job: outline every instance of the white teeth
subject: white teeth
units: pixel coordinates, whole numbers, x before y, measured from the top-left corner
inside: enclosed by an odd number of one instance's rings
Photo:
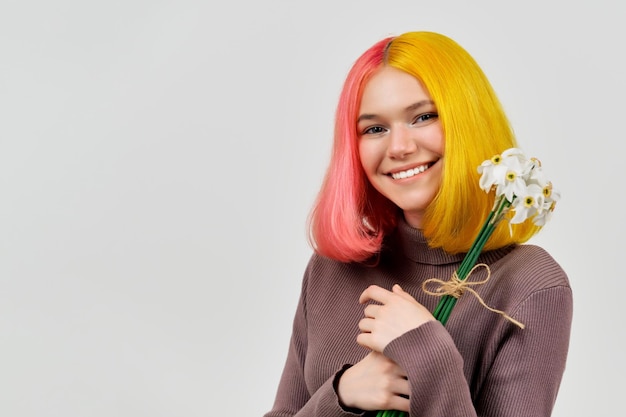
[[[416,167],[416,168],[391,174],[392,178],[395,179],[401,179],[408,178],[423,172],[427,169],[428,169],[428,165],[421,165],[423,166]]]

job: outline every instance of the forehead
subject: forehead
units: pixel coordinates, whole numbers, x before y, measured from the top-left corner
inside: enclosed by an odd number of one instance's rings
[[[430,96],[417,78],[403,71],[389,66],[385,66],[375,72],[365,85],[362,95],[360,109],[359,113],[377,113],[385,110],[404,109],[420,101],[431,100]]]

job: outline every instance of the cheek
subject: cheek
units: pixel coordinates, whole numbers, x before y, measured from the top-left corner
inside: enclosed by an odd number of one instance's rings
[[[432,135],[431,140],[431,145],[433,150],[441,155],[445,154],[444,153],[445,142],[444,137],[443,130],[439,122],[435,126],[434,125],[435,129]]]
[[[368,177],[374,173],[375,173],[378,166],[379,161],[378,154],[376,147],[371,141],[361,141],[359,144],[359,154],[361,165]]]

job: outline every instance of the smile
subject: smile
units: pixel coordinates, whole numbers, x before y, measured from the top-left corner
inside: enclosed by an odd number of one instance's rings
[[[429,168],[429,165],[425,164],[427,165],[422,165],[414,168],[403,171],[388,174],[394,179],[403,179],[411,177],[423,172]]]

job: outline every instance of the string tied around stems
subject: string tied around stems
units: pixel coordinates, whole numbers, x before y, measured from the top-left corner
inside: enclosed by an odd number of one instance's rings
[[[503,311],[491,307],[486,304],[482,298],[471,286],[482,285],[489,281],[491,274],[490,268],[487,264],[481,263],[475,265],[468,273],[465,280],[460,279],[455,271],[451,278],[447,281],[436,278],[427,279],[422,285],[423,291],[429,295],[441,297],[447,295],[451,296],[457,299],[461,297],[465,291],[472,293],[477,299],[483,307],[493,312],[501,315],[509,321],[524,330],[525,325],[511,317]],[[478,267],[484,267],[487,271],[487,277],[481,281],[469,281],[470,276]],[[432,282],[440,285],[435,291],[431,291],[426,287]]]

